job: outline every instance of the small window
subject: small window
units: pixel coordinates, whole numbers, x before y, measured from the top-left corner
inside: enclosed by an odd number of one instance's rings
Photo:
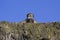
[[[43,38],[40,40],[50,40],[47,38]]]

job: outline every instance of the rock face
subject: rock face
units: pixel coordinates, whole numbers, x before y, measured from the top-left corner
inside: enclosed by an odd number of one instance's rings
[[[27,24],[16,23],[4,22],[0,22],[0,40],[60,40],[60,22],[56,22],[48,23],[25,23]]]

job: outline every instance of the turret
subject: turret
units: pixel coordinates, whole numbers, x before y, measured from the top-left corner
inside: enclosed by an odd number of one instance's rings
[[[34,23],[34,14],[30,13],[28,13],[27,16],[26,22],[29,23]]]
[[[34,14],[30,13],[28,13],[25,20],[20,23],[37,23],[34,19]]]

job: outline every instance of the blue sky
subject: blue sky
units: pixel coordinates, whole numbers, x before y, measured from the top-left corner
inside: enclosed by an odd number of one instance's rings
[[[56,22],[54,21],[59,22],[60,22],[60,0],[0,0],[0,21],[4,21],[15,22],[19,22],[25,19],[26,18],[26,14],[30,12],[32,12],[35,16],[35,20],[39,22]]]

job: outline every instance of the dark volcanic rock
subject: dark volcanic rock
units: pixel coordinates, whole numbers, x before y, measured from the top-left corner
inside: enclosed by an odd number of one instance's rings
[[[0,40],[60,40],[60,22],[56,22],[48,23],[28,23],[24,24],[18,23],[14,23],[4,22],[0,22]]]

